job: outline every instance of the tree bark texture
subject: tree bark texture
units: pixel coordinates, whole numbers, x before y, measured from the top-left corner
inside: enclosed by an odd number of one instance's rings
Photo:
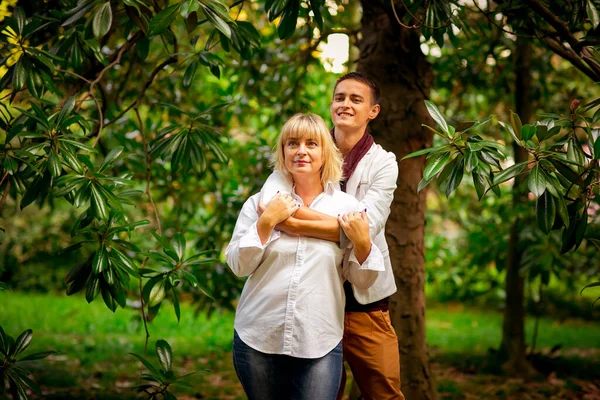
[[[434,126],[423,101],[428,98],[433,82],[433,73],[420,48],[420,31],[402,28],[383,3],[370,0],[361,0],[363,14],[361,24],[360,57],[356,69],[371,76],[381,88],[381,113],[370,125],[376,141],[387,150],[395,153],[399,164],[398,186],[386,228],[387,238],[398,291],[391,297],[391,319],[398,335],[401,363],[402,390],[407,399],[414,400],[438,398],[430,368],[425,332],[425,295],[424,244],[426,195],[424,191],[418,194],[416,189],[422,177],[425,164],[425,156],[399,161],[406,154],[432,146],[432,134],[422,128],[422,124]]]
[[[530,363],[526,360],[525,353],[526,348],[524,326],[525,315],[524,302],[524,279],[520,273],[520,269],[523,252],[519,244],[520,225],[524,222],[517,218],[511,227],[507,259],[505,288],[506,293],[501,350],[501,356],[506,362],[503,367],[509,374],[522,377],[531,377],[535,372]],[[516,73],[515,100],[516,111],[524,125],[532,118],[533,110],[531,99],[531,44],[525,39],[518,37],[515,52],[515,69]],[[521,203],[529,201],[521,188],[523,180],[522,175],[515,177],[513,188],[513,208],[517,209]],[[513,144],[515,163],[527,161],[528,153],[514,142]]]

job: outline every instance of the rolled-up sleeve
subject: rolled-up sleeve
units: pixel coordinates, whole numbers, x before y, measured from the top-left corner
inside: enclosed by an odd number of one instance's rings
[[[379,273],[385,271],[383,255],[377,246],[372,243],[371,246],[371,250],[365,261],[361,264],[357,259],[353,248],[347,248],[343,268],[344,274],[344,278],[348,280],[352,285],[359,289],[367,289],[374,283],[377,278]]]
[[[228,264],[234,274],[240,277],[248,276],[252,274],[261,263],[265,249],[269,244],[280,237],[280,233],[274,229],[266,243],[262,245],[257,229],[257,224],[258,218],[257,209],[258,195],[254,195],[246,201],[238,217],[231,240],[225,251],[225,256]]]

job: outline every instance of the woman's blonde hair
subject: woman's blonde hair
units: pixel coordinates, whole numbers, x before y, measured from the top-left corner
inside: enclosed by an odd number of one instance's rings
[[[321,182],[324,189],[329,181],[336,185],[342,178],[342,170],[343,158],[339,150],[335,145],[329,130],[321,117],[315,114],[309,113],[305,114],[299,113],[291,117],[283,126],[277,141],[273,155],[273,168],[291,179],[293,179],[285,166],[285,156],[283,148],[287,141],[292,138],[299,139],[311,139],[316,141],[320,146],[322,150],[322,154],[323,164],[320,172]]]

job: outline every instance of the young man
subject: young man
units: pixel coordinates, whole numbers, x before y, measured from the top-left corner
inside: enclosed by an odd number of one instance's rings
[[[346,282],[344,286],[346,297],[343,345],[344,359],[348,362],[364,399],[370,400],[405,399],[400,390],[400,373],[398,340],[389,318],[389,296],[396,291],[396,287],[384,231],[386,221],[389,215],[398,174],[398,168],[395,155],[376,144],[367,129],[368,122],[377,117],[380,110],[379,101],[380,93],[376,84],[368,77],[360,73],[352,72],[339,78],[336,83],[330,108],[330,112],[334,128],[332,132],[336,143],[344,157],[344,176],[346,180],[341,183],[341,189],[359,200],[362,208],[366,209],[370,224],[370,232],[375,244],[383,253],[386,271],[379,274],[375,283],[369,289],[359,289]],[[315,237],[337,242],[342,246],[347,246],[347,240],[342,234],[336,219],[318,213],[306,207],[301,207],[296,214],[278,226],[279,230],[292,234]],[[264,204],[278,191],[291,192],[289,180],[276,172],[269,177],[262,190],[261,199]],[[340,399],[343,392],[345,380],[344,376],[340,390]]]

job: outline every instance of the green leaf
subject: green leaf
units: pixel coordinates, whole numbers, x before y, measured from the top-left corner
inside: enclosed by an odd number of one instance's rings
[[[421,179],[421,180],[418,185],[417,189],[417,193],[418,193],[426,187],[430,183],[435,179],[435,176],[432,176],[429,180]]]
[[[435,147],[431,147],[425,149],[419,150],[415,152],[413,152],[403,157],[401,160],[412,158],[426,154],[436,151],[439,148]]]
[[[446,197],[447,197],[458,187],[462,180],[464,173],[464,156],[459,156],[449,178],[445,191]]]
[[[156,342],[156,352],[159,362],[165,371],[170,371],[172,364],[172,351],[170,345],[165,340],[161,339]]]
[[[98,172],[102,172],[104,171],[113,164],[116,159],[120,156],[124,149],[121,145],[117,147],[113,148],[107,155],[104,160],[103,163],[98,171]]]
[[[528,163],[529,162],[525,161],[514,165],[494,175],[494,180],[493,178],[494,185],[498,185],[512,178],[513,178],[521,173]]]
[[[83,175],[84,171],[82,163],[77,159],[74,153],[65,146],[61,150],[60,154],[65,162],[72,170],[81,175]]]
[[[569,216],[568,214],[568,210],[565,199],[562,195],[555,197],[555,203],[557,210],[557,212],[566,227],[568,227],[570,222]]]
[[[265,10],[267,13],[269,18],[269,22],[271,22],[277,18],[284,10],[288,0],[265,0]]]
[[[100,292],[101,290],[100,283],[100,279],[96,277],[93,277],[87,284],[86,293],[85,297],[87,302],[90,303],[95,299]]]
[[[148,306],[153,307],[160,303],[164,298],[166,294],[165,285],[165,280],[161,278],[152,288],[149,294],[148,299]]]
[[[166,255],[167,255],[173,259],[173,260],[178,261],[178,257],[177,253],[172,245],[163,237],[159,236],[156,232],[152,232],[153,235],[157,241],[161,244]]]
[[[184,88],[188,88],[190,87],[197,69],[198,62],[196,61],[192,61],[186,69],[183,79],[183,84]]]
[[[500,124],[502,126],[509,132],[515,142],[516,143],[520,143],[520,140],[516,135],[512,126],[501,121],[498,121]]]
[[[582,295],[583,291],[588,288],[595,287],[596,287],[600,286],[600,282],[594,282],[592,283],[591,283],[582,288],[581,292],[580,290],[580,295]]]
[[[71,96],[65,103],[62,107],[62,108],[56,120],[56,125],[60,126],[66,117],[73,111],[75,104],[75,96]]]
[[[183,275],[193,287],[198,287],[199,285],[199,283],[197,279],[193,274],[188,271],[184,270],[180,270]]]
[[[103,37],[109,30],[111,26],[112,22],[112,12],[111,8],[110,1],[108,1],[101,6],[96,12],[93,18],[92,25],[94,37],[98,38]]]
[[[539,197],[543,194],[546,189],[546,183],[547,181],[544,170],[536,163],[532,169],[529,174],[528,181],[528,186],[530,191],[535,195]]]
[[[173,244],[174,250],[175,250],[178,257],[178,261],[184,260],[183,259],[186,247],[186,240],[183,234],[179,233],[176,233],[174,237],[174,246]]]
[[[136,54],[137,54],[141,61],[143,61],[147,58],[149,51],[149,41],[147,36],[144,36],[138,40],[135,45],[136,50]]]
[[[321,2],[318,0],[310,0],[310,4],[311,10],[312,10],[314,15],[313,20],[321,31],[323,30],[323,19],[322,14],[320,8]]]
[[[62,170],[62,168],[58,154],[53,150],[51,150],[48,156],[48,167],[51,174],[54,178],[60,177]]]
[[[538,225],[544,234],[548,234],[552,228],[556,215],[556,208],[553,196],[548,193],[549,192],[545,192],[539,196],[536,201],[536,216]]]
[[[93,1],[80,1],[76,7],[66,12],[67,15],[72,14],[71,17],[64,21],[61,26],[65,27],[75,22],[81,18],[94,6],[95,2]]]
[[[155,367],[149,362],[140,356],[137,355],[133,353],[128,353],[138,359],[157,379],[158,377],[158,381],[161,382],[163,381],[162,376],[162,375],[156,367]]]
[[[428,111],[431,116],[440,128],[444,133],[449,134],[449,131],[448,126],[443,116],[437,107],[431,101],[425,100],[425,104]]]
[[[214,11],[210,8],[203,5],[202,6],[205,14],[209,22],[218,30],[229,39],[231,39],[232,34],[230,26]]]
[[[577,227],[575,231],[575,250],[577,250],[582,242],[585,236],[585,233],[587,228],[588,220],[588,216],[587,211],[584,207],[582,215],[579,221],[578,222]]]
[[[23,29],[25,25],[25,20],[26,18],[25,13],[21,7],[16,7],[13,12],[13,16],[17,23],[17,33],[20,34],[23,32]]]
[[[517,143],[520,139],[525,139],[521,136],[522,134],[522,124],[520,119],[518,115],[511,110],[510,113],[510,120],[514,135],[516,135],[517,139]]]
[[[478,201],[482,199],[486,191],[486,189],[489,184],[489,182],[486,176],[487,175],[480,174],[474,171],[473,170],[472,175],[474,184],[478,198]]]
[[[108,266],[108,254],[104,245],[101,245],[95,254],[92,265],[93,274],[98,275],[104,271]]]
[[[102,219],[104,220],[108,218],[109,212],[108,206],[104,197],[96,186],[101,184],[97,183],[90,185],[91,199],[91,205],[95,215],[98,219]]]
[[[594,149],[594,159],[596,160],[600,160],[600,136],[598,136],[595,141],[593,149]]]
[[[12,79],[12,83],[15,91],[19,91],[23,88],[26,82],[27,78],[27,70],[24,64],[24,56],[22,56],[16,64],[14,70]]]
[[[50,355],[55,354],[58,352],[56,351],[47,351],[43,352],[39,352],[31,354],[28,355],[20,359],[19,362],[28,361],[30,361],[42,359],[47,357]]]
[[[424,170],[423,177],[424,180],[429,180],[437,175],[450,161],[451,152],[437,154],[429,160],[427,160],[427,164]]]
[[[579,142],[573,139],[570,139],[568,144],[567,153],[567,160],[571,162],[571,163],[575,165],[575,171],[580,174],[583,171],[585,162],[585,156],[583,151]]]
[[[161,252],[154,250],[149,250],[151,251],[141,253],[142,255],[159,262],[164,263],[167,267],[171,267],[176,264],[176,260],[173,259],[168,256],[162,252]]]
[[[21,335],[16,339],[14,344],[11,349],[11,356],[13,357],[19,354],[25,350],[29,345],[32,339],[32,330],[28,329],[21,333]]]
[[[576,231],[578,231],[578,227],[581,223],[582,218],[575,211],[570,217],[569,226],[563,230],[562,237],[562,245],[560,251],[561,254],[564,254],[569,251],[575,246],[577,239]],[[585,217],[587,220],[587,215],[584,210]]]
[[[62,137],[58,139],[61,142],[66,143],[82,150],[95,153],[96,151],[94,148],[86,144],[73,140]],[[84,155],[77,154],[77,158],[89,167],[88,168],[92,171],[94,169],[92,164],[90,160]],[[81,156],[86,158],[86,160],[82,160]]]
[[[180,15],[185,19],[187,19],[191,13],[198,10],[199,8],[199,4],[197,0],[184,0],[180,8]]]
[[[116,311],[117,305],[116,301],[114,299],[111,294],[110,289],[106,287],[102,287],[102,297],[105,304],[113,313]]]
[[[172,292],[172,300],[174,308],[174,312],[175,312],[178,323],[180,322],[180,306],[178,298],[174,289]]]
[[[185,24],[187,33],[190,34],[195,30],[198,25],[198,19],[197,12],[191,12],[187,18],[186,17]],[[212,31],[215,32],[217,31]]]
[[[7,370],[7,376],[9,384],[12,394],[13,400],[30,400],[26,392],[26,386],[9,374],[11,372]],[[4,382],[1,383],[4,385]]]
[[[548,135],[548,127],[544,125],[537,125],[536,131],[536,135],[538,139],[540,142],[546,139]]]
[[[586,5],[586,11],[592,25],[592,29],[595,29],[600,23],[600,18],[599,13],[592,0],[587,0]]]
[[[18,381],[21,385],[26,387],[30,389],[35,393],[41,396],[41,392],[37,384],[28,377],[29,372],[17,366],[13,366],[10,370],[10,374],[12,378],[16,381]]]
[[[166,390],[163,395],[164,397],[164,399],[162,400],[177,400],[177,399],[174,394],[170,391]]]
[[[584,182],[581,176],[576,172],[568,165],[557,159],[553,157],[549,158],[550,161],[561,175],[566,179],[571,182],[575,182],[578,186],[583,187],[585,186]]]
[[[147,37],[151,37],[161,33],[169,27],[175,20],[178,14],[181,3],[179,3],[170,6],[164,9],[159,13],[150,21],[148,29]]]
[[[290,38],[293,34],[295,32],[299,13],[300,4],[300,0],[289,0],[287,4],[282,13],[281,18],[278,25],[278,35],[280,39],[285,39]]]
[[[522,127],[522,139],[525,141],[532,139],[535,135],[537,131],[537,127],[532,125],[527,124]]]

